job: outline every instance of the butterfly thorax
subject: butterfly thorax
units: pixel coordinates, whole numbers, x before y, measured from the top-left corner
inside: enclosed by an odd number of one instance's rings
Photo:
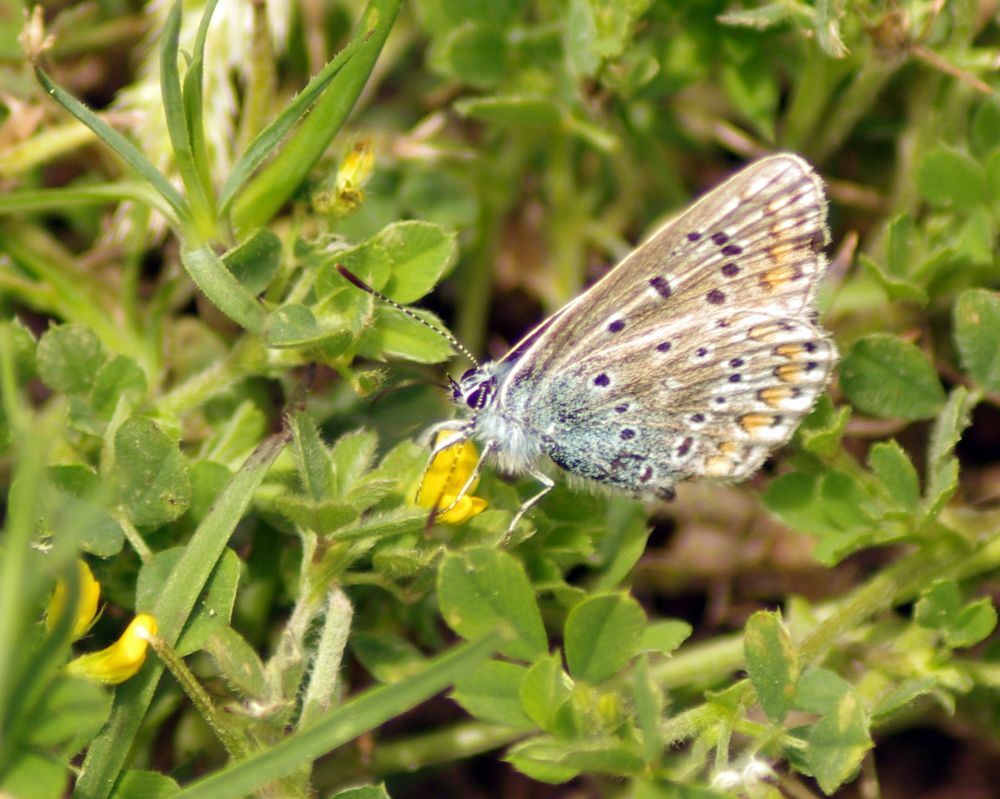
[[[500,471],[513,474],[522,474],[529,471],[543,453],[538,436],[530,434],[522,420],[504,413],[502,403],[496,401],[498,397],[498,388],[512,365],[505,360],[484,363],[477,368],[467,370],[458,381],[452,381],[452,399],[468,417],[469,436],[481,444],[490,441],[494,442],[494,456]]]

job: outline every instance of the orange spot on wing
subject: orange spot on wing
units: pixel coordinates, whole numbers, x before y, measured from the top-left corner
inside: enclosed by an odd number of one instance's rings
[[[794,396],[794,389],[786,386],[772,386],[758,391],[758,398],[762,401],[772,407],[778,408],[786,401]]]
[[[773,426],[776,422],[776,417],[769,414],[757,413],[750,413],[739,417],[738,421],[741,428],[750,436],[754,436],[762,431]]]
[[[774,371],[775,375],[781,380],[785,382],[797,382],[801,381],[805,372],[805,368],[801,364],[792,363],[779,366]]]
[[[781,265],[762,274],[759,280],[761,286],[770,291],[777,289],[792,281],[802,277],[801,267],[797,264],[783,264],[782,262],[788,258],[790,250],[782,245],[776,245],[769,250],[772,260]]]

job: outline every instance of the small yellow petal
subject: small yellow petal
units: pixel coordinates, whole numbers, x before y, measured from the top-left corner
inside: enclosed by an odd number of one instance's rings
[[[449,508],[435,519],[445,523],[460,523],[483,511],[488,504],[484,499],[472,496],[479,482],[479,475],[475,476],[465,494],[456,503],[456,497],[475,470],[479,457],[478,450],[470,440],[464,440],[438,453],[429,465],[423,476],[415,496],[415,503],[423,507]],[[450,433],[444,432],[438,434],[435,444],[443,441]]]
[[[445,523],[458,524],[463,522],[483,511],[489,505],[483,498],[467,495],[458,500],[455,505],[446,512],[436,516],[436,520]],[[446,507],[455,500],[453,496],[444,496],[440,507]]]
[[[85,634],[96,621],[101,587],[85,561],[77,559],[79,578],[79,591],[71,634],[71,640],[76,640]],[[52,630],[64,611],[67,600],[68,586],[64,578],[59,578],[53,591],[46,614],[46,624],[48,631]]]
[[[112,645],[101,651],[80,656],[68,664],[67,671],[71,674],[85,677],[104,684],[118,684],[133,676],[144,663],[149,640],[158,630],[158,625],[154,617],[148,614],[139,614],[133,620],[119,639]]]

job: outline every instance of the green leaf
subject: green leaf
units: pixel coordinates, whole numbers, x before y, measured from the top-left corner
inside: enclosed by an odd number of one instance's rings
[[[964,214],[953,235],[954,249],[954,259],[960,262],[967,261],[971,264],[980,265],[987,270],[993,267],[996,254],[996,224],[989,208],[985,206],[979,206]]]
[[[972,646],[990,636],[997,623],[997,613],[990,599],[986,597],[971,602],[963,606],[961,593],[956,582],[952,580],[939,580],[923,591],[915,607],[914,620],[921,626],[943,632],[948,645],[955,648]]]
[[[184,250],[181,254],[181,262],[191,278],[208,300],[227,316],[251,332],[259,333],[265,321],[265,313],[263,307],[252,293],[228,269],[209,244],[198,248]]]
[[[764,497],[765,506],[786,524],[795,529],[818,536],[814,557],[821,562],[830,565],[873,540],[880,529],[873,525],[875,507],[861,484],[852,476],[842,472],[828,471],[820,475],[795,472],[779,476],[770,482]]]
[[[789,754],[804,767],[805,771],[815,777],[825,794],[831,794],[855,774],[863,758],[872,745],[868,730],[868,721],[863,705],[851,685],[833,672],[817,668],[808,668],[802,674],[799,680],[795,704],[796,708],[821,715],[821,720],[805,730],[806,749],[800,753],[792,749]]]
[[[960,210],[967,210],[977,205],[986,203],[990,195],[983,166],[967,155],[956,150],[941,148],[928,154],[918,166],[916,177],[917,189],[933,205],[948,205]]]
[[[185,461],[175,441],[168,436],[150,419],[143,417],[129,417],[117,430],[115,436],[115,461],[112,475],[118,488],[119,499],[132,522],[139,526],[153,526],[165,524],[177,518],[187,510],[191,497],[191,485]]]
[[[997,147],[986,161],[985,169],[988,185],[992,195],[995,198],[1000,198],[1000,147]]]
[[[364,668],[368,670],[378,681],[385,683],[397,682],[419,672],[424,666],[426,658],[417,647],[408,641],[395,635],[354,632],[350,638],[351,651]]]
[[[929,629],[942,630],[953,624],[961,609],[962,598],[958,585],[954,580],[938,580],[922,592],[914,608],[914,620],[921,626]]]
[[[263,698],[267,696],[268,686],[268,678],[263,664],[253,647],[237,632],[231,626],[217,625],[210,632],[201,648],[209,654],[216,665],[221,676],[243,696],[249,698]]]
[[[136,403],[145,395],[147,388],[145,375],[139,367],[132,359],[122,355],[117,355],[105,362],[98,370],[90,391],[90,400],[93,410],[103,418],[110,419],[122,396],[128,396]]]
[[[157,772],[148,771],[130,770],[125,773],[115,787],[111,799],[169,799],[179,791],[179,785],[173,779]]]
[[[668,655],[678,648],[686,640],[691,636],[694,628],[688,623],[681,620],[667,620],[655,621],[647,625],[644,631],[640,647],[642,652],[651,652],[662,655]]]
[[[335,500],[314,501],[310,499],[288,494],[275,498],[274,503],[275,510],[300,526],[321,535],[328,535],[339,531],[359,518],[361,512],[354,505]]]
[[[471,639],[496,630],[505,630],[509,636],[499,651],[511,658],[532,661],[545,654],[548,642],[532,587],[520,562],[506,552],[483,547],[477,547],[458,553],[447,553],[438,572],[438,596],[442,614],[449,627],[464,638]]]
[[[630,596],[616,593],[588,597],[574,606],[567,617],[564,634],[564,648],[569,671],[575,678],[598,684],[618,673],[640,650],[646,623],[645,615],[640,605]]]
[[[279,307],[268,315],[264,324],[262,334],[266,346],[273,348],[298,347],[318,341],[324,337],[324,333],[318,324],[312,311],[304,305],[291,303]]]
[[[34,720],[30,727],[28,739],[33,746],[46,747],[75,742],[71,752],[79,751],[98,733],[108,717],[111,707],[111,696],[98,685],[90,681],[63,676],[55,680],[45,693],[34,712]]]
[[[298,474],[306,494],[311,499],[317,501],[333,498],[333,474],[329,455],[312,417],[299,410],[290,416],[289,423],[293,436],[292,443]]]
[[[68,324],[49,328],[41,337],[36,352],[39,373],[43,381],[54,390],[66,394],[84,394],[92,387],[96,374],[105,360],[100,343],[95,334],[82,325]]]
[[[508,51],[506,38],[500,29],[466,23],[433,40],[428,61],[436,71],[478,88],[490,88],[500,83],[508,72]]]
[[[174,647],[178,655],[185,656],[206,647],[206,643],[218,628],[229,624],[238,586],[241,566],[240,558],[230,549],[226,549],[212,572],[205,589],[191,614],[180,638]],[[152,559],[141,567],[136,584],[136,612],[152,613],[170,575],[183,554],[184,547],[175,547],[156,553]]]
[[[995,392],[1000,391],[1000,300],[1000,294],[984,289],[970,289],[959,295],[954,307],[954,336],[963,367],[983,389]]]
[[[721,24],[725,25],[749,27],[758,30],[766,30],[795,18],[796,12],[794,8],[783,2],[767,3],[755,8],[730,10],[717,16],[716,20]]]
[[[835,407],[829,394],[823,394],[795,432],[800,448],[823,457],[830,457],[839,451],[843,435],[851,415],[851,406]]]
[[[840,365],[840,384],[851,403],[864,412],[888,418],[923,419],[933,417],[945,403],[945,393],[933,368],[916,346],[889,334],[873,334],[860,339],[854,343]]]
[[[914,231],[914,220],[909,214],[902,214],[892,219],[888,228],[887,263],[887,272],[894,277],[903,278],[911,272]]]
[[[972,410],[975,400],[964,386],[957,386],[951,393],[944,408],[935,420],[928,447],[925,487],[923,503],[925,521],[934,518],[948,502],[958,488],[959,465],[954,450],[964,430],[970,423]]]
[[[886,720],[921,696],[931,693],[939,684],[938,676],[922,676],[904,680],[888,693],[881,697],[872,711],[872,717],[876,722]]]
[[[383,783],[376,786],[360,786],[340,791],[330,797],[332,799],[392,799]]]
[[[908,279],[894,276],[875,261],[863,253],[858,255],[858,262],[881,286],[890,300],[911,302],[925,308],[929,301],[929,296],[925,290]]]
[[[104,494],[101,478],[92,470],[83,464],[66,464],[49,467],[48,475],[59,496],[59,518],[47,520],[54,530],[60,529],[66,520],[84,517],[90,519],[80,537],[80,545],[83,550],[103,558],[112,557],[121,551],[124,541],[124,532],[119,524],[104,508],[101,499]]]
[[[266,346],[277,349],[304,347],[319,347],[331,357],[343,350],[350,342],[352,338],[350,330],[342,320],[335,319],[332,325],[319,323],[311,309],[303,304],[289,303],[279,307],[267,316],[261,334]]]
[[[521,705],[525,714],[540,728],[555,735],[571,735],[576,732],[575,728],[567,728],[565,723],[567,718],[558,711],[571,699],[573,682],[563,669],[561,658],[556,654],[548,654],[538,659],[529,669],[521,683],[520,690]]]
[[[513,745],[504,758],[525,774],[543,782],[558,783],[564,782],[581,773],[613,775],[617,778],[640,774],[644,768],[643,758],[631,747],[616,740],[561,740],[545,737],[538,737]]]
[[[954,626],[947,632],[946,639],[950,646],[958,648],[972,647],[989,637],[997,626],[997,611],[990,597],[984,597],[969,604],[963,608],[958,617]]]
[[[498,95],[487,97],[462,99],[453,104],[456,112],[464,116],[490,123],[520,127],[526,126],[557,127],[562,124],[563,112],[553,101],[545,97],[528,95]]]
[[[337,496],[345,496],[355,484],[359,482],[371,468],[377,451],[378,443],[378,435],[374,430],[360,429],[340,435],[334,445],[331,454],[334,478],[334,490]]]
[[[401,304],[411,303],[427,294],[437,283],[445,272],[453,263],[457,253],[455,234],[443,230],[440,226],[426,222],[411,220],[390,224],[370,241],[385,253],[391,268],[391,277],[385,288],[384,292]]]
[[[664,703],[663,691],[650,673],[648,658],[644,653],[637,660],[632,682],[632,695],[646,762],[651,765],[659,762],[665,748],[665,742],[661,727],[663,719]]]
[[[452,344],[438,332],[390,307],[380,308],[376,328],[371,331],[371,337],[365,340],[359,350],[361,354],[374,358],[389,356],[401,358],[419,363],[438,363],[449,359],[453,355]],[[427,311],[417,310],[415,314],[437,328],[443,329],[443,325],[439,318]]]
[[[65,763],[51,755],[12,746],[6,757],[5,769],[0,778],[0,795],[14,797],[18,799],[49,799],[66,795],[69,778],[69,772]]]
[[[489,661],[482,664],[474,671],[456,681],[451,697],[473,716],[484,721],[505,725],[515,728],[533,728],[533,723],[523,712],[519,692],[527,671],[525,667],[511,663],[499,661]]]
[[[917,472],[906,453],[895,440],[885,442],[879,442],[872,446],[868,458],[869,467],[896,505],[905,510],[916,511],[920,497],[920,490]]]
[[[720,83],[729,101],[739,113],[746,117],[758,133],[769,140],[774,140],[774,127],[780,95],[780,88],[770,59],[762,57],[754,57],[737,63],[732,61],[723,64],[720,73]]]
[[[780,614],[761,611],[752,615],[745,626],[744,637],[744,652],[747,671],[762,707],[772,723],[780,724],[793,705],[800,668],[798,653],[788,632],[782,622]]]
[[[994,95],[983,99],[975,113],[969,133],[970,145],[974,153],[981,159],[985,159],[996,150],[1000,140],[1000,100]]]
[[[255,231],[241,243],[223,255],[222,259],[225,266],[251,294],[259,294],[267,288],[277,273],[281,263],[281,240],[271,231],[264,228]]]
[[[471,228],[478,218],[481,200],[468,183],[449,173],[436,168],[409,170],[403,175],[399,190],[399,200],[408,212],[437,224],[459,229]]]
[[[574,71],[584,77],[592,77],[600,64],[600,57],[596,46],[597,28],[593,5],[587,0],[570,0],[566,18],[565,48]]]

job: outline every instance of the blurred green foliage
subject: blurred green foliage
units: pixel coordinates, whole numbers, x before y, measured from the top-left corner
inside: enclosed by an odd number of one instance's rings
[[[1000,398],[1000,100],[1000,18],[993,2],[733,2],[729,0],[387,0],[287,5],[248,18],[250,57],[234,62],[212,31],[234,24],[230,2],[144,10],[122,3],[86,4],[26,19],[19,52],[14,11],[0,25],[4,114],[0,128],[0,474],[7,496],[0,562],[0,790],[19,797],[82,796],[404,796],[428,787],[397,776],[420,768],[459,769],[468,757],[489,752],[528,779],[591,785],[593,794],[645,797],[839,795],[856,778],[877,789],[881,734],[957,716],[972,749],[1000,733],[995,595],[1000,543],[996,469]],[[478,490],[491,507],[460,526],[431,525],[412,499],[428,455],[416,432],[451,414],[440,384],[452,345],[431,328],[448,326],[471,351],[496,353],[573,296],[649,230],[748,160],[779,149],[802,153],[828,181],[835,246],[820,305],[842,353],[838,380],[766,472],[744,487],[682,487],[676,503],[653,514],[625,497],[592,497],[560,484],[506,539],[507,525],[529,489],[486,472]],[[73,577],[80,552],[94,568],[109,603],[85,650],[114,638],[134,612],[154,612],[163,638],[193,669],[163,680],[158,659],[112,694],[61,673],[70,655],[69,626],[38,624],[57,576]],[[123,62],[136,65],[131,88],[167,128],[158,140],[102,104],[121,87],[112,77]],[[350,285],[337,263],[401,304],[421,303],[413,318]],[[411,726],[406,712],[447,687],[449,710]],[[206,726],[179,687],[207,686]],[[235,86],[233,108],[204,90],[215,80]],[[236,740],[247,754],[234,766],[220,745]],[[781,560],[807,541],[808,556]],[[715,610],[691,611],[691,594]]]

